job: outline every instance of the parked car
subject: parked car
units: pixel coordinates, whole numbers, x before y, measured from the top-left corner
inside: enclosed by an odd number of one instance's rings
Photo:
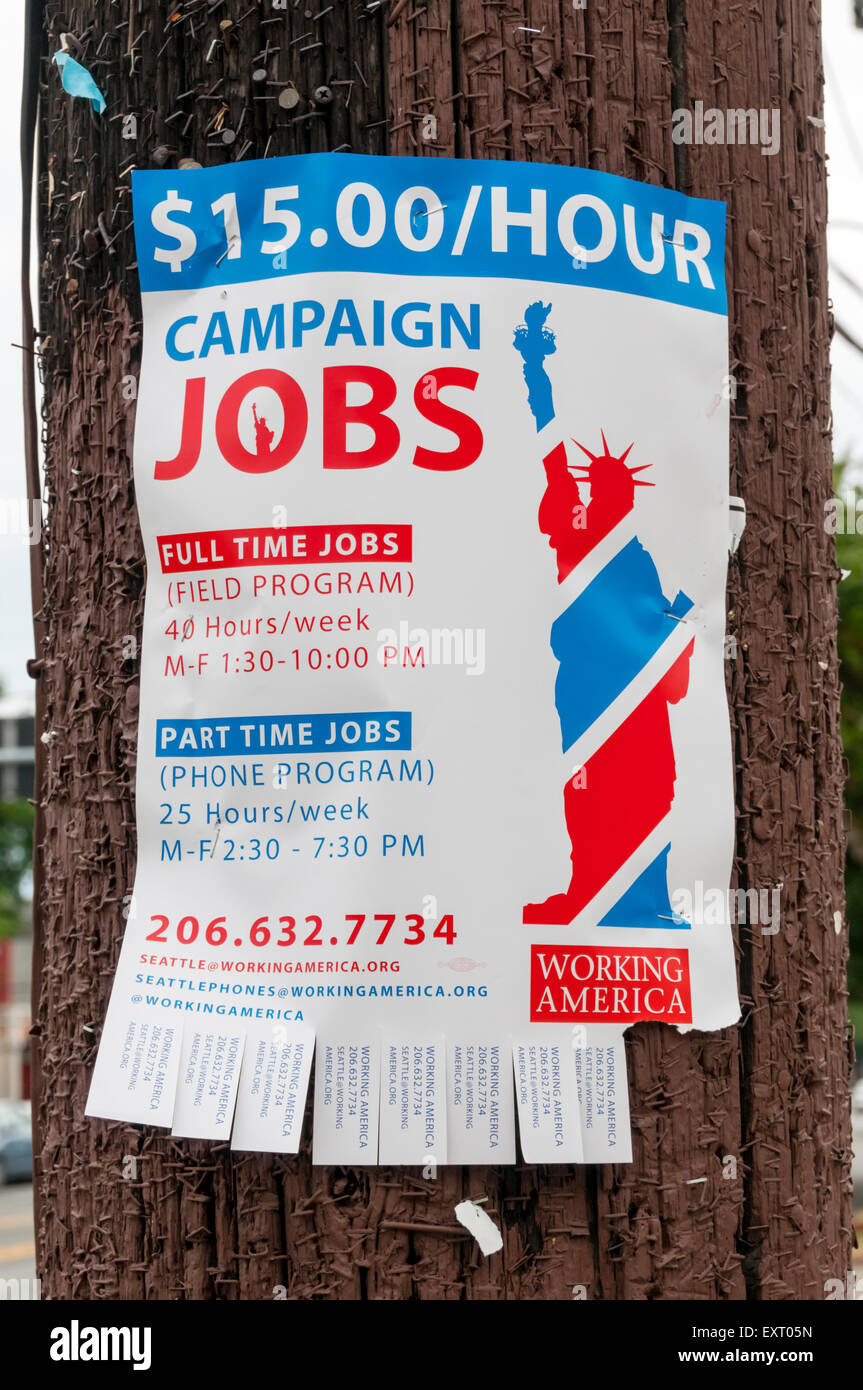
[[[0,1100],[0,1185],[16,1180],[29,1180],[32,1176],[32,1141],[30,1121],[30,1108],[28,1103]]]

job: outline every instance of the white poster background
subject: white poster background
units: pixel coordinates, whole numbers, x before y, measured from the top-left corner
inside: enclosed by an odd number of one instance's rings
[[[629,465],[651,465],[628,523],[655,561],[665,594],[686,591],[696,606],[668,643],[696,640],[688,696],[670,709],[677,774],[674,802],[653,853],[670,840],[669,889],[728,885],[733,833],[731,749],[722,664],[728,531],[728,414],[720,393],[727,371],[726,321],[720,314],[609,290],[560,283],[329,272],[178,292],[148,292],[135,441],[136,493],[147,558],[137,789],[138,865],[134,897],[87,1113],[112,1116],[123,1110],[113,1058],[132,1006],[199,1028],[210,1025],[198,1010],[207,1003],[262,1010],[265,1027],[300,1021],[320,1037],[523,1037],[527,1029],[530,941],[688,949],[694,1026],[710,1030],[734,1021],[739,1013],[729,927],[693,923],[691,931],[610,929],[596,924],[623,890],[612,885],[570,926],[525,927],[521,907],[567,887],[570,863],[563,813],[563,780],[603,739],[608,710],[580,746],[562,756],[553,694],[557,669],[548,630],[563,606],[553,553],[536,522],[545,483],[542,454],[512,333],[531,302],[548,302],[558,350],[544,361],[557,412],[550,432],[598,451],[603,430],[613,454],[633,444]],[[389,710],[413,711],[412,750],[386,754],[391,765],[433,763],[433,781],[366,781],[273,785],[277,763],[380,764],[378,753],[238,758],[154,758],[157,719]],[[448,299],[468,318],[471,303],[480,305],[481,349],[400,346],[321,347],[322,334],[309,334],[302,349],[172,363],[163,349],[168,325],[184,315],[198,316],[183,344],[199,342],[211,313],[226,313],[238,342],[244,308],[307,299],[331,305],[352,298],[362,323],[371,323],[372,302],[431,301],[431,320]],[[271,565],[164,576],[156,549],[157,535],[279,525],[411,524],[412,562]],[[296,377],[308,404],[309,428],[297,457],[280,471],[242,474],[222,459],[212,436],[215,411],[225,389],[242,373],[276,365]],[[321,468],[321,370],[326,365],[355,362],[382,367],[395,379],[401,448],[379,467],[329,472]],[[480,372],[475,392],[448,388],[441,397],[480,421],[485,443],[479,460],[459,472],[433,472],[412,466],[414,447],[449,448],[453,437],[418,416],[412,394],[419,378],[451,363]],[[470,675],[464,666],[383,667],[378,633],[408,628],[482,633],[484,670]],[[401,572],[405,593],[309,598],[251,594],[252,577],[330,570],[350,575]],[[287,607],[298,615],[364,613],[368,632],[223,639],[205,634],[206,619],[282,619]],[[370,652],[367,668],[243,673],[233,668],[243,651],[362,645]],[[200,374],[207,380],[202,456],[188,477],[157,483],[152,465],[178,452],[184,380]],[[323,918],[322,945],[285,950],[248,947],[251,922],[285,914]],[[368,821],[261,823],[262,809],[294,803],[355,805],[367,802]],[[169,579],[222,581],[236,573],[243,593],[234,601],[167,602]],[[426,914],[425,941],[408,947],[401,925],[376,946],[373,913]],[[194,945],[145,941],[156,914],[202,924]],[[258,764],[262,786],[209,787],[214,765]],[[315,974],[242,973],[223,967],[232,958],[254,963],[316,962]],[[251,399],[279,438],[281,421],[277,397],[263,388],[247,400],[246,446],[252,450]],[[384,834],[423,839],[423,856],[380,855]],[[166,659],[181,652],[190,668],[207,653],[206,671],[166,678]],[[204,923],[225,917],[229,941],[218,948],[202,941]],[[345,914],[366,912],[369,919],[354,946],[345,948]],[[358,996],[382,985],[435,989],[434,995]],[[367,836],[366,856],[339,856],[339,836]],[[452,914],[458,936],[452,945],[431,935],[442,914]],[[165,635],[170,623],[192,617],[196,632],[182,643]],[[279,840],[278,858],[252,857],[254,838]],[[162,840],[183,845],[180,862],[163,859]],[[210,1021],[226,1030],[243,1024],[234,1017]],[[327,841],[315,859],[313,836]],[[358,431],[348,447],[368,444]]]

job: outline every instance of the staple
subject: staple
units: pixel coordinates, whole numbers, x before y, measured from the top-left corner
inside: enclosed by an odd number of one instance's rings
[[[350,151],[353,147],[348,143],[346,143],[334,148],[331,152],[333,153],[346,151]]]
[[[223,104],[213,118],[210,125],[209,130],[213,133],[218,133],[222,132],[225,118],[229,111],[228,105]]]
[[[105,224],[104,213],[100,212],[97,218],[97,224],[105,245],[110,254],[114,254],[112,247],[112,242],[115,238],[110,235]]]
[[[301,54],[315,50],[324,46],[322,41],[319,41],[305,46],[299,50],[299,54]]]
[[[311,16],[311,23],[318,23],[324,16],[332,12],[334,6],[331,5],[317,14],[318,15]]]
[[[368,87],[365,77],[356,60],[354,60],[353,65],[359,76],[362,82],[364,87]]]
[[[304,39],[309,38],[313,36],[313,31],[307,31],[306,33],[302,34],[296,39],[292,40],[289,46],[294,46],[299,43],[301,43]]]

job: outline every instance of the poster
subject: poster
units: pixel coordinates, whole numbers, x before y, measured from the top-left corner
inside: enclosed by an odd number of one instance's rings
[[[532,164],[315,155],[132,176],[144,330],[134,452],[136,494],[147,559],[136,799],[138,858],[134,890],[87,1111],[267,1152],[297,1152],[310,1078],[314,1074],[314,1162],[421,1164],[515,1162],[516,1137],[528,1162],[622,1162],[630,1157],[624,1030],[638,1020],[715,1030],[739,1016],[730,924],[673,907],[729,888],[734,796],[723,656],[728,527],[727,336],[723,205],[581,169]]]

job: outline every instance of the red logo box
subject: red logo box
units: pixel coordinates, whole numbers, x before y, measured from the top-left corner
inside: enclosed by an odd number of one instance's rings
[[[681,948],[664,948],[534,944],[531,948],[531,981],[530,1018],[532,1022],[632,1023],[642,1020],[658,1020],[679,1024],[692,1022],[688,951]]]

